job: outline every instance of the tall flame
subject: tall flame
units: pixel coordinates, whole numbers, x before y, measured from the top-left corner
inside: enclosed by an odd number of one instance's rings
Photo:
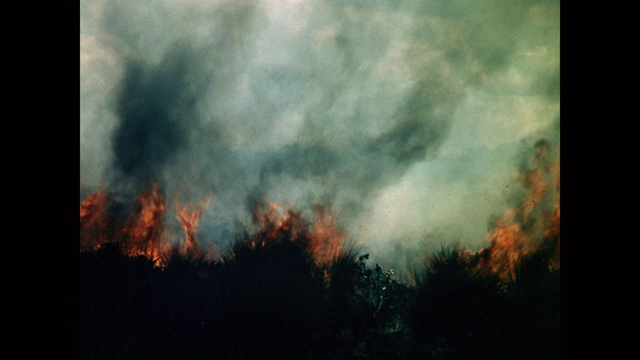
[[[204,255],[203,251],[198,240],[198,224],[204,212],[204,208],[209,204],[209,197],[207,197],[198,204],[195,209],[190,209],[186,206],[182,206],[176,198],[176,216],[184,233],[182,253],[188,257],[192,257]],[[206,256],[210,258],[215,255],[213,247],[211,252]]]
[[[322,205],[314,205],[312,208],[316,215],[314,223],[309,246],[309,250],[314,256],[314,258],[318,264],[323,264],[327,265],[337,258],[342,251],[343,243],[347,237],[346,233],[335,226],[335,215],[330,213],[327,207]]]
[[[131,256],[144,256],[154,261],[157,266],[163,266],[163,258],[170,253],[172,246],[168,242],[165,221],[167,204],[156,182],[149,189],[137,197],[133,211],[129,214],[121,228],[116,227],[114,222],[108,222],[106,208],[108,198],[103,190],[99,190],[87,197],[80,205],[81,250],[96,250],[103,244],[110,241],[119,243],[125,253]],[[253,212],[253,220],[260,228],[250,240],[251,247],[263,247],[270,243],[277,243],[288,241],[298,244],[311,254],[317,265],[328,264],[339,255],[347,235],[335,226],[335,216],[329,212],[327,206],[317,205],[312,207],[316,217],[312,223],[304,219],[300,212],[290,209],[283,209],[275,203],[270,202],[265,205],[255,205]],[[210,198],[206,198],[194,207],[181,204],[176,197],[175,206],[177,220],[185,236],[179,240],[183,247],[177,251],[191,258],[200,258],[211,260],[220,255],[214,245],[211,248],[204,252],[198,238],[198,225]]]
[[[556,251],[551,266],[559,267],[560,217],[560,160],[549,161],[546,155],[549,145],[544,142],[536,143],[535,168],[523,173],[518,179],[528,191],[527,196],[515,208],[506,210],[501,218],[493,221],[493,228],[485,235],[490,245],[476,253],[479,269],[486,269],[506,277],[510,276],[518,259],[535,251],[542,242],[552,241]],[[118,241],[129,256],[145,256],[161,266],[163,254],[167,254],[171,246],[166,243],[165,214],[167,205],[156,182],[148,190],[138,196],[135,207],[118,232],[114,221],[108,218],[106,209],[109,198],[101,188],[83,200],[80,205],[80,250],[95,250],[108,241]],[[260,228],[249,240],[252,247],[263,247],[269,243],[288,241],[300,244],[313,258],[317,265],[329,265],[341,252],[347,235],[336,226],[335,214],[331,214],[327,206],[319,205],[311,206],[316,218],[310,223],[305,220],[299,211],[281,208],[275,203],[270,202],[263,205],[256,205],[253,210],[253,220]],[[176,197],[176,217],[183,232],[181,254],[189,256],[204,256],[209,260],[218,255],[213,246],[208,254],[204,253],[198,240],[198,225],[209,202],[207,197],[194,207],[180,204]],[[551,199],[553,206],[549,206]]]
[[[518,179],[528,190],[528,194],[518,207],[506,210],[503,217],[493,222],[493,227],[486,236],[491,245],[479,251],[480,257],[479,268],[485,268],[504,277],[509,277],[513,274],[514,266],[520,258],[535,251],[542,243],[552,241],[555,245],[555,253],[551,265],[559,268],[560,217],[560,199],[559,160],[548,162],[545,157],[548,150],[548,143],[539,141],[536,145],[537,151],[534,160],[536,168],[526,172]],[[548,196],[552,185],[555,191],[554,205],[551,213],[545,206],[545,200]],[[537,216],[531,216],[535,212]]]
[[[166,203],[159,191],[159,187],[157,183],[153,183],[150,189],[138,196],[137,202],[133,212],[126,221],[122,232],[125,246],[128,253],[133,256],[138,255],[142,255],[159,263],[162,251],[164,230],[164,216],[166,208]]]

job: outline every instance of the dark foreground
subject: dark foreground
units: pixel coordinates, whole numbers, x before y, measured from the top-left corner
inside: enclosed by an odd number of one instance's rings
[[[368,256],[346,251],[330,265],[317,265],[302,245],[285,240],[256,247],[245,241],[238,241],[219,262],[210,262],[195,254],[187,256],[177,251],[164,256],[165,267],[155,267],[149,258],[124,256],[117,244],[107,244],[99,250],[80,252],[80,354],[82,359],[503,359],[561,359],[560,302],[560,268],[549,266],[555,242],[548,238],[549,246],[541,246],[536,252],[520,259],[509,277],[478,269],[476,259],[453,247],[432,255],[418,274],[416,284],[408,285],[394,281],[391,271],[367,263]]]

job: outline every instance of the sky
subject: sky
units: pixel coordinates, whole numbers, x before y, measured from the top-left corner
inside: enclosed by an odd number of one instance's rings
[[[522,199],[526,190],[517,180],[539,139],[558,147],[560,135],[560,8],[558,0],[253,0],[147,0],[127,1],[80,0],[80,197],[103,187],[126,203],[157,181],[168,199],[193,204],[209,198],[199,229],[201,243],[225,247],[241,229],[251,226],[251,211],[254,205],[269,202],[296,209],[313,219],[312,204],[326,204],[348,237],[381,264],[399,267],[424,250],[456,242],[475,250],[488,245],[486,236],[493,220]],[[180,228],[169,206],[168,223]]]

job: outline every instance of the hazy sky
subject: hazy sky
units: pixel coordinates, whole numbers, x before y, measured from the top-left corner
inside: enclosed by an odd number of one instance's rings
[[[477,249],[488,244],[485,238],[491,217],[500,216],[525,190],[514,180],[537,141],[544,138],[555,147],[559,141],[559,66],[560,16],[559,1],[529,0],[265,0],[261,1],[217,0],[109,1],[81,0],[80,33],[81,78],[80,141],[81,196],[102,187],[128,200],[157,180],[171,202],[177,195],[181,202],[197,202],[211,196],[199,229],[201,242],[224,246],[238,229],[250,224],[250,208],[258,202],[271,201],[312,214],[310,204],[328,203],[342,228],[380,263],[400,262],[426,247],[455,242]]]

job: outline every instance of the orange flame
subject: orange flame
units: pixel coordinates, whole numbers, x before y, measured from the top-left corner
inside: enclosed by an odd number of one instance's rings
[[[311,226],[302,216],[300,212],[289,209],[282,211],[279,206],[274,203],[267,203],[266,208],[256,205],[253,211],[253,221],[260,226],[260,230],[252,240],[251,246],[264,246],[269,242],[291,241],[299,244],[304,247],[318,265],[328,264],[340,254],[343,241],[347,238],[346,234],[335,226],[335,216],[331,215],[326,206],[320,205],[311,206],[316,216]]]
[[[145,192],[138,197],[136,206],[133,213],[128,218],[122,231],[124,243],[126,250],[130,256],[136,256],[141,255],[153,260],[158,264],[160,263],[160,257],[163,251],[164,214],[166,207],[165,200],[159,192],[159,187],[155,182],[149,190]]]
[[[160,191],[158,184],[154,182],[148,190],[138,196],[133,209],[126,219],[121,227],[116,226],[115,219],[110,219],[106,211],[106,206],[109,199],[102,188],[89,196],[80,203],[80,251],[95,251],[108,242],[117,242],[125,254],[132,256],[143,256],[153,261],[156,266],[163,267],[174,246],[167,243],[167,230],[165,224],[165,214],[167,205]],[[208,260],[212,260],[219,255],[216,248],[212,245],[207,251],[203,251],[198,241],[198,235],[197,226],[210,199],[206,198],[193,209],[176,201],[176,216],[184,233],[183,246],[180,252],[190,258],[196,257]]]
[[[253,213],[253,221],[261,227],[252,241],[252,246],[265,246],[267,242],[276,243],[284,241],[299,242],[303,241],[308,235],[307,231],[308,225],[299,212],[289,209],[285,210],[283,215],[279,215],[283,212],[277,204],[269,202],[264,209],[261,205],[254,206]],[[306,246],[305,242],[300,244]]]
[[[316,217],[313,225],[313,229],[309,246],[309,250],[314,256],[316,263],[327,265],[338,257],[342,250],[342,245],[347,236],[344,232],[335,226],[335,215],[329,213],[326,206],[318,205],[314,205],[312,208],[316,214]]]
[[[560,164],[559,159],[554,165],[552,169],[555,178],[556,196],[554,206],[554,210],[550,218],[548,223],[547,228],[544,234],[545,238],[557,238],[557,239],[554,257],[550,266],[556,268],[560,268],[560,170],[559,172]]]
[[[518,178],[528,190],[528,194],[517,208],[506,210],[503,218],[493,221],[493,228],[486,236],[491,245],[479,251],[480,259],[478,268],[487,269],[506,278],[511,276],[516,262],[522,257],[536,250],[538,245],[548,239],[557,237],[557,246],[554,261],[550,266],[559,266],[560,205],[559,160],[548,164],[544,162],[548,146],[545,142],[536,143],[537,151],[534,161],[537,167]],[[555,195],[553,211],[549,212],[545,207],[545,199],[549,196],[550,182],[555,186]],[[535,212],[540,213],[538,217],[531,216]]]
[[[103,221],[107,198],[106,194],[101,188],[99,190],[89,195],[80,205],[80,246],[82,250],[96,250],[100,245],[106,241],[105,222]]]
[[[182,253],[189,257],[199,256],[204,254],[197,237],[198,232],[197,228],[200,220],[204,212],[204,208],[209,204],[209,198],[207,197],[199,203],[195,209],[189,210],[186,206],[182,206],[176,199],[176,207],[177,217],[184,232],[185,238]],[[211,251],[204,256],[210,259],[216,254],[215,248],[212,247]]]

